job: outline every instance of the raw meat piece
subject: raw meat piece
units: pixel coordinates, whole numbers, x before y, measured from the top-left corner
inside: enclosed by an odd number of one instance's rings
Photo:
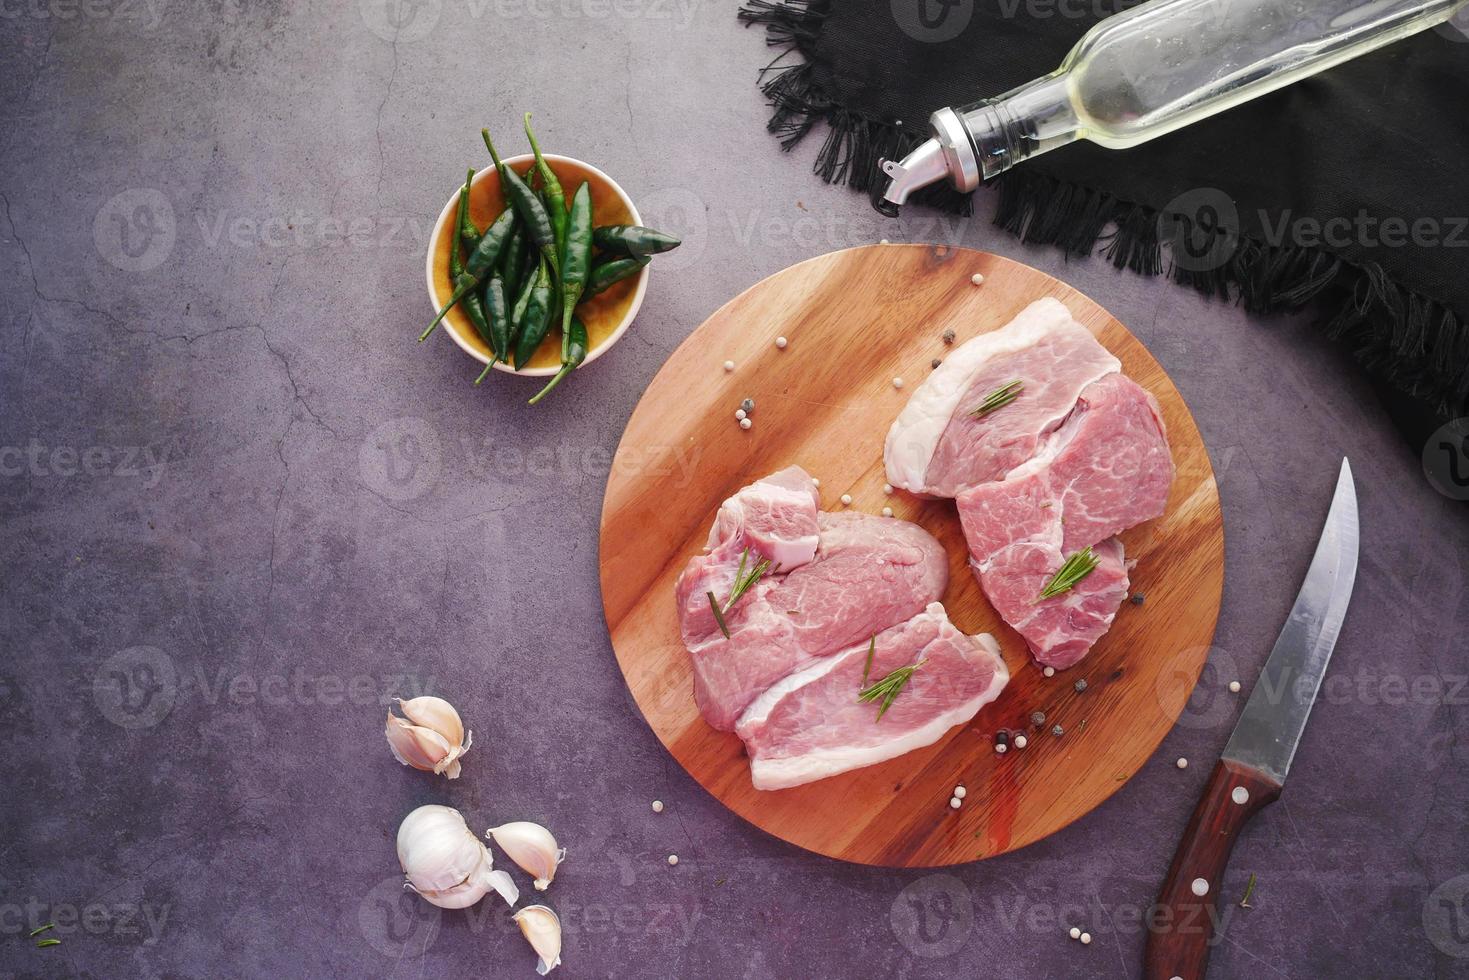
[[[983,563],[970,561],[981,586],[1001,618],[1023,637],[1037,662],[1063,670],[1080,661],[1111,625],[1117,611],[1128,593],[1129,577],[1120,540],[1110,538],[1092,547],[1100,562],[1094,570],[1069,591],[1047,600],[1034,601],[1065,559],[1059,548],[1047,543],[1023,542],[1011,545]]]
[[[1055,429],[1072,410],[1081,391],[1092,382],[1119,370],[1120,364],[1058,300],[1049,297],[1032,303],[1005,327],[977,337],[952,351],[917,389],[888,432],[884,456],[889,484],[929,496],[954,497],[964,488],[1002,479],[1009,470],[1031,459],[1045,434]],[[975,419],[971,414],[991,392],[1017,379],[1024,383],[1018,398],[1000,410]]]
[[[949,621],[943,606],[935,602],[914,618],[878,633],[867,683],[874,683],[898,668],[923,661],[879,721],[879,703],[858,701],[870,644],[866,639],[783,679],[757,698],[740,719],[736,730],[747,746],[754,787],[763,790],[787,788],[885,761],[937,741],[948,729],[971,720],[981,707],[996,698],[1010,678],[994,638],[987,634],[970,637],[957,630]]]
[[[1016,541],[1052,538],[1067,555],[1163,513],[1174,469],[1159,408],[1153,396],[1124,375],[1114,373],[1086,388],[1071,415],[1033,459],[1012,471],[1005,480],[976,486],[958,494],[957,503],[971,555],[981,561]]]
[[[1107,629],[1129,586],[1121,545],[1112,535],[1164,513],[1174,469],[1157,403],[1150,394],[1122,374],[1113,374],[1087,387],[1072,414],[1031,461],[1013,470],[1005,480],[974,487],[959,494],[957,503],[975,571],[981,586],[1003,619],[1023,635],[1039,663],[1062,668],[1076,664]],[[1092,545],[1102,563],[1072,591],[1041,601],[1038,594],[1067,557]]]
[[[818,545],[817,516],[819,497],[810,476],[801,467],[791,466],[747,486],[724,502],[717,513],[706,547],[711,552],[726,544],[737,554],[748,546],[770,558],[774,564],[787,571],[812,560]]]
[[[853,512],[815,514],[819,542],[812,559],[791,569],[772,569],[723,616],[731,636],[723,636],[706,597],[711,590],[722,605],[729,596],[744,548],[751,548],[746,570],[753,567],[770,540],[779,540],[783,547],[804,536],[805,523],[793,520],[764,521],[767,511],[742,503],[732,508],[727,501],[716,520],[715,549],[689,560],[675,587],[683,640],[691,655],[698,707],[712,728],[729,731],[752,700],[787,674],[917,614],[942,595],[948,580],[947,560],[939,543],[919,526],[904,521]],[[761,499],[771,493],[768,479],[737,493]],[[752,534],[750,516],[759,513],[761,531]],[[793,539],[788,530],[766,533],[774,526],[801,530]],[[792,467],[810,486],[805,472]],[[742,515],[743,525],[727,515]]]

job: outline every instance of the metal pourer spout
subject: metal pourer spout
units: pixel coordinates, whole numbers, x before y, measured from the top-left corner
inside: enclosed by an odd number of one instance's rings
[[[960,115],[952,109],[944,108],[933,114],[930,121],[933,136],[911,152],[900,162],[885,160],[880,163],[890,181],[883,195],[884,212],[895,215],[897,207],[905,203],[910,195],[921,188],[947,178],[961,191],[969,191],[978,186],[980,175],[973,143]]]
[[[910,194],[921,188],[948,177],[948,167],[944,157],[943,148],[937,140],[929,139],[907,155],[901,162],[883,160],[881,167],[890,180],[883,196],[883,200],[893,205],[892,213],[896,214],[897,207],[905,204]]]

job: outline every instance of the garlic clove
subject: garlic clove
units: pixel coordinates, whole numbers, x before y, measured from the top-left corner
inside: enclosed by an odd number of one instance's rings
[[[561,963],[562,930],[559,919],[553,910],[543,904],[524,907],[513,915],[523,934],[539,958],[537,973],[543,977]]]
[[[389,714],[386,722],[385,733],[394,756],[401,764],[425,771],[436,771],[441,764],[452,763],[457,755],[456,748],[452,746],[441,736],[429,729],[412,725],[405,720]]]
[[[400,709],[405,717],[415,725],[431,729],[439,734],[452,745],[459,745],[465,742],[465,732],[460,716],[451,704],[442,698],[424,696],[407,700],[397,699]]]
[[[514,822],[490,829],[487,833],[509,858],[523,870],[535,877],[534,887],[544,892],[554,878],[558,866],[565,859],[566,849],[559,848],[553,835],[543,827],[531,821]]]
[[[400,825],[397,840],[397,853],[409,886],[428,901],[443,908],[463,908],[475,903],[490,890],[497,891],[512,906],[518,898],[518,890],[506,872],[493,870],[493,859],[487,847],[469,828],[458,811],[446,806],[426,805],[411,812]]]
[[[419,697],[407,701],[397,700],[405,717],[400,718],[389,711],[385,728],[385,734],[395,758],[403,765],[444,775],[450,779],[458,778],[460,771],[459,759],[470,749],[471,736],[465,732],[457,711],[444,699],[431,697]]]

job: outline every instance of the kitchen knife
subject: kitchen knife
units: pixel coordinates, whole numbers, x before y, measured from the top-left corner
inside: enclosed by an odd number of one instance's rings
[[[1278,798],[1333,651],[1352,592],[1357,566],[1359,537],[1356,496],[1349,462],[1344,459],[1325,527],[1300,592],[1227,745],[1188,824],[1150,920],[1144,972],[1146,980],[1196,980],[1203,977],[1217,917],[1216,903],[1228,857],[1245,823],[1258,811]]]

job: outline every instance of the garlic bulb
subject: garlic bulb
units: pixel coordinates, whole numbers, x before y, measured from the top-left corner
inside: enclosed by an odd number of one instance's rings
[[[437,805],[425,805],[411,812],[402,822],[397,837],[397,853],[409,887],[433,904],[446,909],[464,908],[474,904],[490,890],[496,891],[512,906],[519,898],[518,888],[506,872],[492,870],[492,857],[482,841],[469,830],[462,816],[453,808]]]
[[[405,701],[398,698],[398,703],[405,717],[399,718],[389,710],[385,733],[394,756],[403,765],[444,775],[450,780],[460,776],[459,758],[469,751],[472,733],[466,733],[459,715],[450,703],[441,698],[424,696]]]
[[[562,934],[559,919],[553,910],[543,905],[533,905],[521,909],[512,916],[539,958],[537,973],[543,977],[561,963],[560,954],[562,942]]]
[[[535,823],[520,821],[492,828],[486,832],[513,862],[536,879],[534,885],[537,890],[545,891],[554,877],[558,866],[565,858],[566,850],[558,847],[556,840],[548,830]]]

